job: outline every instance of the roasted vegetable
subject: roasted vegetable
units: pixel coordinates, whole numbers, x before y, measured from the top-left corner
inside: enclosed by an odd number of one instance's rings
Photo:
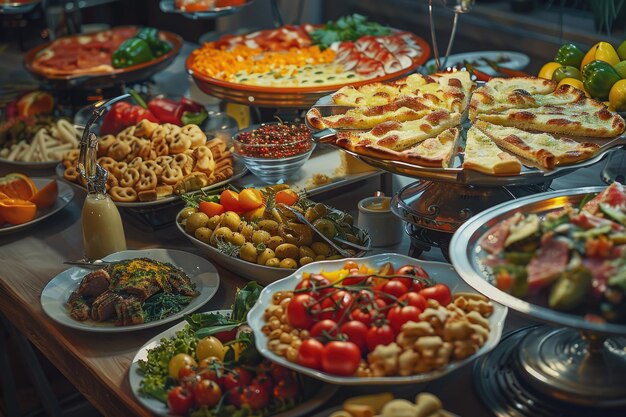
[[[511,227],[510,233],[505,242],[505,248],[524,248],[528,245],[535,246],[538,238],[541,234],[540,224],[540,220],[538,216],[533,214],[528,216],[523,220],[517,224]]]
[[[565,66],[570,66],[574,67],[579,68],[584,57],[585,53],[581,50],[574,44],[569,43],[561,46],[557,52],[555,56],[554,61],[559,63]]]
[[[171,45],[167,42],[160,39],[158,35],[158,30],[155,28],[149,27],[141,28],[135,37],[144,40],[149,46],[152,53],[154,57],[159,57],[167,53],[172,49]]]
[[[609,63],[595,59],[583,68],[583,81],[585,89],[593,98],[603,100],[607,99],[614,84],[618,82],[621,78],[619,75]]]
[[[122,43],[112,55],[112,65],[116,68],[124,68],[136,65],[153,60],[154,56],[148,44],[143,39],[137,38],[130,38]]]
[[[591,286],[592,278],[590,271],[580,264],[572,269],[563,272],[551,289],[548,301],[549,307],[559,310],[568,311],[576,308],[583,302]]]

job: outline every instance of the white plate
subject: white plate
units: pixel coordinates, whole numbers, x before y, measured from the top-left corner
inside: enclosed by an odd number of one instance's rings
[[[76,329],[95,332],[128,332],[162,325],[177,320],[199,308],[216,294],[219,284],[219,275],[214,266],[208,261],[196,255],[186,252],[168,249],[147,249],[143,250],[128,250],[115,253],[103,258],[106,261],[113,261],[144,257],[163,262],[167,262],[179,267],[188,275],[200,293],[191,303],[178,313],[161,320],[137,325],[117,326],[110,322],[78,321],[71,318],[66,305],[68,297],[78,286],[85,275],[94,270],[78,267],[72,267],[55,276],[45,287],[41,296],[41,304],[44,311],[47,315],[60,324]]]
[[[147,360],[148,350],[154,349],[159,343],[162,338],[170,338],[174,336],[176,332],[184,328],[187,323],[183,321],[168,329],[151,339],[141,347],[133,359],[129,371],[129,380],[133,394],[141,404],[153,413],[160,416],[175,417],[168,413],[167,407],[161,402],[151,397],[145,397],[139,394],[140,384],[143,378],[139,372],[138,360]],[[326,402],[336,391],[338,387],[327,384],[321,384],[315,396],[299,404],[295,407],[282,413],[273,415],[272,417],[294,417],[307,414],[316,409]],[[211,313],[219,313],[225,315],[229,315],[232,310],[218,310]],[[317,381],[311,381],[312,384]]]
[[[475,52],[463,53],[450,55],[447,60],[446,67],[452,66],[456,64],[461,64],[465,61],[470,62],[478,70],[486,73],[490,75],[496,75],[496,72],[485,62],[481,61],[481,58],[486,58],[496,62],[503,67],[515,70],[522,70],[530,63],[530,58],[526,55],[522,53],[511,51],[479,51]],[[436,60],[432,59],[425,64],[427,69],[434,69]],[[498,62],[503,57],[509,58],[506,62]],[[443,64],[443,56],[439,59]]]
[[[64,182],[57,180],[58,188],[58,196],[56,201],[53,206],[42,210],[38,210],[37,216],[29,222],[17,225],[0,226],[0,235],[11,233],[31,226],[42,221],[47,218],[58,212],[70,203],[74,196],[74,192],[71,187]],[[39,190],[49,183],[52,179],[44,178],[31,178]]]
[[[303,272],[315,273],[337,270],[348,260],[352,260],[360,264],[365,264],[376,269],[386,262],[391,262],[395,268],[407,264],[414,264],[421,265],[435,282],[446,284],[453,293],[464,292],[478,293],[461,279],[450,264],[435,262],[421,261],[399,254],[381,254],[368,257],[316,262],[304,266],[291,275],[264,288],[256,304],[250,311],[247,318],[248,323],[254,332],[256,345],[260,353],[269,359],[281,365],[301,373],[329,383],[343,385],[373,385],[419,383],[433,380],[461,367],[494,348],[500,340],[508,308],[493,302],[494,312],[489,318],[491,330],[487,341],[475,354],[461,361],[451,363],[446,368],[433,372],[408,376],[366,377],[342,377],[329,374],[295,364],[275,354],[267,348],[268,337],[261,330],[265,322],[263,317],[265,308],[272,304],[272,295],[278,291],[292,291],[300,280]]]
[[[179,195],[172,195],[154,201],[142,202],[120,202],[114,201],[115,205],[118,207],[142,209],[143,208],[149,208],[181,200]],[[233,168],[234,172],[232,176],[226,180],[215,183],[201,189],[204,191],[209,191],[220,187],[238,179],[244,176],[248,171],[242,162],[238,161],[237,158],[233,158]],[[65,168],[62,163],[56,164],[55,172],[60,178],[64,178],[63,173],[64,175]],[[77,187],[84,189],[80,184],[64,180]]]

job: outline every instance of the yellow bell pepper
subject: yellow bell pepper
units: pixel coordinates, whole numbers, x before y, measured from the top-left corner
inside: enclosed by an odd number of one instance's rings
[[[555,71],[563,65],[557,62],[548,62],[541,68],[538,74],[538,77],[550,80],[552,80],[552,77]]]
[[[321,274],[323,276],[327,279],[333,284],[341,280],[347,276],[348,276],[349,272],[348,270],[344,269],[339,269],[341,270],[329,271],[322,271]]]
[[[558,83],[557,88],[561,86],[562,85],[569,85],[583,91],[587,97],[591,96],[585,91],[583,83],[581,80],[574,78],[564,78]]]
[[[581,63],[580,70],[582,71],[585,66],[594,60],[598,60],[606,62],[611,65],[615,65],[621,61],[614,47],[610,43],[606,42],[599,42],[590,49],[585,55]]]
[[[614,84],[611,89],[609,95],[609,108],[614,111],[626,111],[626,79],[622,79]]]

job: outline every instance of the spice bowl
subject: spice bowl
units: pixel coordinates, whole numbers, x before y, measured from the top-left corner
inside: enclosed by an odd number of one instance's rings
[[[257,177],[266,183],[274,184],[280,181],[285,181],[294,175],[309,158],[315,146],[308,129],[305,124],[277,123],[267,123],[249,127],[238,132],[233,139],[233,148],[235,156],[242,160],[246,167],[250,171]]]

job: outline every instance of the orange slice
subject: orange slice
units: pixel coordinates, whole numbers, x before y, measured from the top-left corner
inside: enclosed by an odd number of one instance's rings
[[[0,192],[0,200],[10,198],[8,195],[2,192]]]
[[[49,93],[41,91],[33,91],[26,94],[19,99],[17,104],[18,112],[21,116],[27,117],[42,114],[46,114],[51,113],[54,107],[54,99]]]
[[[0,178],[0,192],[4,193],[10,198],[15,198],[25,200],[30,200],[38,191],[36,186],[28,176],[18,173],[12,173]]]
[[[37,206],[32,202],[20,199],[11,198],[0,200],[0,218],[13,225],[23,224],[32,220],[35,218],[37,210]]]
[[[58,185],[56,180],[52,180],[51,182],[47,184],[34,195],[30,200],[30,201],[36,205],[38,209],[47,208],[51,206],[55,203],[58,196]]]

